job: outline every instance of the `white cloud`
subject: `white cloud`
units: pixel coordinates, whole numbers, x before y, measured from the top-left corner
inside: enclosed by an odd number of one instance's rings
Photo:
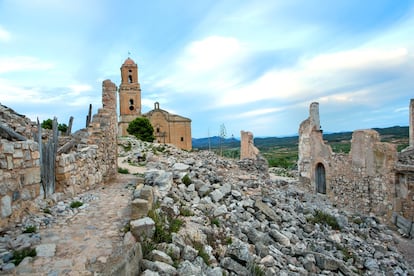
[[[279,107],[275,108],[265,108],[253,110],[238,114],[230,116],[228,117],[235,118],[247,118],[255,116],[259,116],[266,115],[273,113],[279,112],[285,110],[285,108],[283,107]]]
[[[395,49],[357,49],[333,53],[318,55],[312,58],[301,61],[291,68],[279,70],[273,70],[266,72],[260,77],[245,85],[233,88],[232,90],[219,94],[217,102],[215,106],[226,106],[251,103],[259,101],[272,99],[279,100],[287,100],[296,98],[309,99],[316,99],[324,95],[320,100],[324,101],[328,100],[341,102],[356,99],[359,101],[363,100],[362,95],[373,95],[366,93],[366,89],[372,85],[366,80],[362,80],[359,75],[364,72],[370,72],[370,70],[388,70],[405,64],[409,58],[408,50],[403,48]],[[357,84],[361,85],[366,88],[345,88],[352,85]],[[360,81],[368,83],[357,83]]]
[[[178,61],[183,69],[187,71],[200,73],[207,72],[221,68],[235,62],[240,56],[243,50],[239,41],[232,37],[210,36],[198,41],[192,42],[186,49],[182,58]]]
[[[68,93],[73,96],[77,96],[83,93],[84,92],[92,91],[93,89],[94,88],[90,85],[84,84],[78,84],[74,85],[69,85],[69,89],[72,91]]]
[[[3,41],[3,42],[7,42],[11,40],[11,34],[5,29],[1,26],[0,27],[0,42]]]
[[[46,70],[54,68],[54,64],[50,62],[41,61],[40,59],[34,57],[24,56],[19,56],[15,57],[0,57],[0,74],[3,73],[16,71],[39,70]]]

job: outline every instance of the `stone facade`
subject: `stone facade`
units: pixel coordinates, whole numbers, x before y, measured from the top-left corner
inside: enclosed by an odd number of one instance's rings
[[[241,131],[241,144],[240,155],[240,159],[257,159],[258,153],[259,155],[259,151],[254,145],[253,135],[251,132],[247,131]]]
[[[159,104],[157,101],[154,105],[154,109],[143,115],[144,117],[148,118],[152,125],[154,129],[154,135],[156,139],[156,142],[161,143],[173,144],[179,148],[187,150],[192,150],[191,124],[191,120],[187,118],[178,115],[172,114],[166,111],[159,108]]]
[[[141,114],[141,89],[138,80],[138,66],[132,59],[127,58],[121,67],[121,83],[119,91],[120,119],[118,124],[119,126],[119,135],[124,136],[128,134],[127,130],[129,123],[138,117],[142,116],[149,119],[154,129],[155,142],[172,144],[182,149],[188,150],[192,150],[191,121],[190,119],[179,115],[171,114],[167,111],[159,108],[159,102],[155,103],[154,109],[144,114]]]
[[[319,124],[319,110],[318,103],[312,103],[310,107],[310,117],[301,123],[299,131],[299,152],[298,169],[301,182],[307,184],[313,191],[325,194],[336,204],[340,207],[367,214],[373,213],[384,219],[389,219],[394,211],[395,188],[396,178],[394,167],[398,159],[396,145],[381,142],[378,132],[371,130],[358,130],[353,133],[351,144],[351,150],[349,154],[333,154],[331,147],[324,143]]]

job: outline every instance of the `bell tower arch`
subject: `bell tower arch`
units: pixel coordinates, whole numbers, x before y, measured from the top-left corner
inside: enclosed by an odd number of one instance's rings
[[[138,66],[132,59],[128,57],[124,62],[120,68],[121,72],[121,83],[119,89],[119,103],[120,109],[119,132],[119,136],[124,136],[128,134],[127,129],[130,122],[141,115],[141,90],[140,85],[138,81]]]

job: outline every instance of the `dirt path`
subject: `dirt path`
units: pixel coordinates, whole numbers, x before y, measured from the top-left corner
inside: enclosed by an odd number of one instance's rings
[[[109,258],[123,243],[123,234],[122,229],[129,220],[130,212],[129,205],[131,197],[132,189],[128,189],[128,183],[136,183],[136,177],[131,175],[118,175],[117,179],[107,184],[87,193],[96,196],[96,200],[90,201],[88,206],[75,215],[70,217],[63,217],[55,224],[50,228],[40,230],[41,244],[44,248],[44,254],[49,256],[37,256],[29,264],[20,264],[15,275],[93,275],[93,272],[88,269],[92,266],[99,266],[99,263],[105,264]]]

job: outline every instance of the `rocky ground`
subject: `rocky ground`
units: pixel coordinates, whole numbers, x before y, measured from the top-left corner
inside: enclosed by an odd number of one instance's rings
[[[144,179],[144,185],[131,186],[131,180],[104,188],[100,187],[75,198],[63,201],[56,199],[56,204],[39,202],[39,213],[28,216],[18,227],[0,235],[0,274],[13,274],[22,275],[26,272],[50,271],[40,275],[76,275],[75,264],[80,267],[83,275],[94,275],[90,263],[106,263],[106,257],[100,251],[100,241],[92,239],[104,232],[119,243],[132,244],[136,240],[140,240],[144,258],[141,263],[142,275],[385,275],[414,275],[413,264],[413,240],[403,238],[371,216],[350,213],[334,208],[324,196],[306,192],[306,187],[301,187],[292,173],[281,170],[268,170],[263,160],[233,160],[221,158],[210,152],[186,152],[168,146],[144,143],[131,138],[120,139],[118,166],[129,176]],[[26,257],[16,268],[13,262],[13,250],[34,246],[43,257]],[[140,217],[130,221],[129,227],[125,227],[129,215],[125,207],[128,202],[132,205],[131,216]],[[83,202],[82,208],[72,208],[68,205],[75,200]],[[31,225],[37,225],[37,232],[21,234]],[[88,257],[80,256],[87,251]],[[70,235],[79,235],[75,240]]]
[[[146,232],[151,238],[144,239],[142,235],[137,238],[142,240],[144,259],[142,263],[143,275],[238,275],[414,275],[414,270],[399,251],[396,242],[405,242],[408,246],[408,250],[413,249],[413,241],[399,237],[399,241],[394,238],[396,234],[374,217],[361,214],[354,214],[333,208],[329,201],[322,195],[309,193],[293,178],[285,172],[282,178],[269,173],[262,161],[223,159],[207,151],[191,153],[168,147],[160,146],[151,153],[146,153],[147,160],[145,178],[145,184],[154,188],[156,206],[149,213],[152,229]],[[134,145],[129,153],[123,153],[133,158],[137,155],[143,155],[142,147]],[[133,222],[130,230],[134,231]],[[139,189],[134,193],[139,195]]]

